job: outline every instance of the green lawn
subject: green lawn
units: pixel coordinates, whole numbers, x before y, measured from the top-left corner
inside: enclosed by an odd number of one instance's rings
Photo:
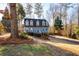
[[[38,55],[36,56],[41,55],[51,55],[51,52],[46,45],[42,44],[25,44],[15,45],[11,44],[13,45],[0,45],[0,55],[3,56],[29,56]]]

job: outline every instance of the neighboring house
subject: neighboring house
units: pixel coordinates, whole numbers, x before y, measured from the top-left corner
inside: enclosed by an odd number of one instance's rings
[[[25,18],[24,21],[24,31],[30,33],[40,34],[44,33],[48,33],[49,23],[44,19],[35,19]]]

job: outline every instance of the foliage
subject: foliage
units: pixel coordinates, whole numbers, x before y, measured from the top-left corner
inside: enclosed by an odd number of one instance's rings
[[[79,27],[76,27],[75,32],[75,33],[79,35]]]
[[[2,21],[0,22],[4,25],[2,26],[5,26],[5,30],[8,32],[12,31],[11,30],[10,27],[11,29],[11,24],[10,20],[8,20],[3,17]]]
[[[22,39],[33,40],[33,38],[32,37],[27,34],[29,33],[22,32],[21,31],[20,36]]]
[[[2,23],[0,23],[0,34],[4,32],[4,27]]]
[[[56,30],[61,29],[62,29],[63,25],[62,20],[59,19],[59,17],[57,17],[54,24]]]
[[[25,16],[25,12],[23,6],[19,3],[17,4],[16,5],[17,17],[19,20],[23,19]]]
[[[11,19],[10,13],[7,7],[6,7],[4,12],[4,16],[3,17],[8,20]]]
[[[35,6],[35,12],[34,13],[39,17],[37,18],[41,17],[43,10],[42,4],[40,3],[36,3]]]
[[[17,11],[18,15],[19,15],[23,16],[21,18],[22,20],[25,16],[25,12],[23,7],[19,2],[17,5]]]
[[[23,38],[27,38],[27,33],[23,32],[21,34],[20,32],[20,37]]]

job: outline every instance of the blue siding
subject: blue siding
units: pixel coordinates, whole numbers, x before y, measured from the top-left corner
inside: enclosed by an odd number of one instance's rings
[[[41,34],[42,33],[48,33],[48,27],[25,27],[25,31],[28,32]]]

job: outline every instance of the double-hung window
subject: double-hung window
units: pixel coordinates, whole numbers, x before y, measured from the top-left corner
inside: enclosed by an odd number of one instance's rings
[[[26,20],[26,26],[29,26],[29,22],[30,21]]]
[[[30,26],[33,26],[33,20],[30,20]]]
[[[36,26],[39,26],[39,21],[37,19],[36,24]]]
[[[45,26],[45,21],[42,21],[42,26]]]

